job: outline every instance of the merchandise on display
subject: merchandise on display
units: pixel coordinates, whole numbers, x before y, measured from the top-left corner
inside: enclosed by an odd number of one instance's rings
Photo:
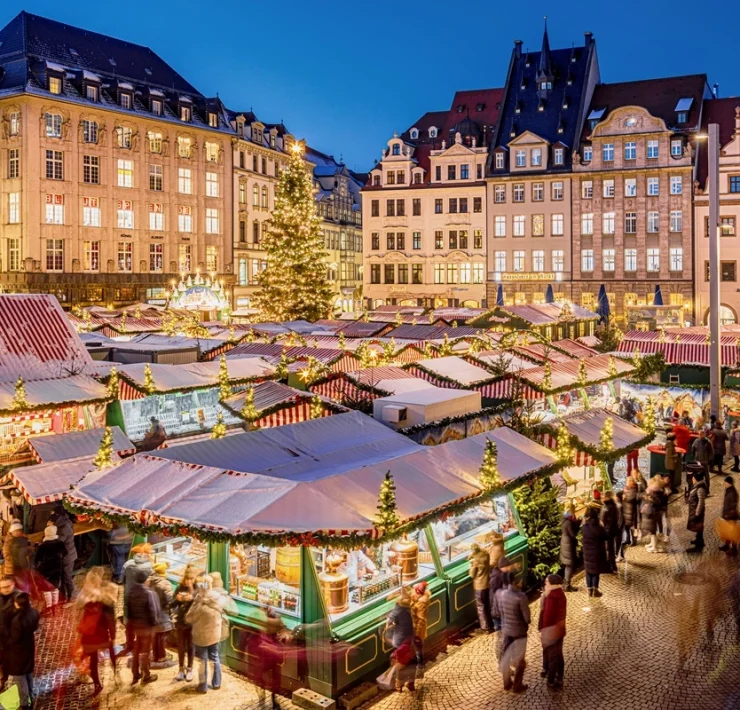
[[[205,573],[207,566],[207,543],[199,541],[193,538],[175,538],[167,541],[153,544],[154,563],[167,562],[169,566],[166,574],[168,579],[175,582],[179,582],[183,575],[187,566],[192,565]]]

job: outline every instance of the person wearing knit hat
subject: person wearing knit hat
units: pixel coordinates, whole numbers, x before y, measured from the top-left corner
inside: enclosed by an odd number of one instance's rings
[[[23,527],[22,523],[18,520],[13,520],[10,525],[9,530],[11,534],[15,532],[21,532],[23,531]]]
[[[147,580],[147,586],[156,594],[159,604],[159,612],[154,635],[152,653],[154,663],[163,664],[169,660],[166,650],[166,639],[173,626],[169,611],[174,598],[173,586],[165,576],[169,566],[167,562],[159,562],[153,565],[153,572]]]
[[[50,524],[44,530],[43,540],[36,551],[34,562],[35,569],[45,578],[50,588],[43,591],[47,611],[51,609],[58,604],[62,580],[64,559],[66,555],[66,546],[58,537],[56,525]]]
[[[540,614],[538,624],[543,651],[543,677],[546,677],[548,686],[556,689],[562,685],[564,672],[563,641],[566,633],[567,599],[562,588],[563,578],[556,574],[546,576],[543,594],[540,603]]]
[[[31,566],[32,557],[33,557],[29,539],[23,532],[23,526],[20,521],[14,520],[10,527],[10,538],[8,550],[12,566],[12,574],[17,578],[26,576]]]

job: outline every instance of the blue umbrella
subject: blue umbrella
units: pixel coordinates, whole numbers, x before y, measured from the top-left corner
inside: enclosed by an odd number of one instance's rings
[[[545,302],[550,304],[555,302],[555,300],[552,286],[553,285],[549,284],[548,285],[545,296]]]
[[[496,301],[496,305],[500,307],[504,306],[504,298],[502,284],[499,284],[498,288]]]
[[[600,317],[600,322],[607,322],[610,316],[610,309],[609,302],[604,285],[601,284],[597,300],[597,305],[596,312]]]
[[[653,305],[658,306],[664,306],[660,285],[656,284],[653,302]]]

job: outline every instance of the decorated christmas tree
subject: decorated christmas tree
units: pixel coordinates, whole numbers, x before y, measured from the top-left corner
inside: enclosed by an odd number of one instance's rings
[[[24,378],[19,376],[15,383],[14,390],[14,394],[10,408],[13,410],[26,410],[30,406],[27,400]]]
[[[108,381],[106,386],[107,388],[108,397],[112,399],[117,399],[119,395],[119,377],[117,369],[114,367],[112,367],[109,376]]]
[[[434,357],[434,352],[431,343],[428,341],[426,341],[424,347],[424,355],[426,359],[430,359]]]
[[[249,386],[245,392],[245,399],[241,411],[241,417],[250,424],[257,420],[259,417],[259,413],[255,406],[254,399],[254,390],[252,386]]]
[[[144,388],[146,393],[150,395],[153,394],[156,388],[154,382],[152,371],[149,363],[146,363],[144,369]]]
[[[609,378],[615,378],[618,374],[616,363],[614,356],[610,355],[609,359],[609,363],[608,367],[607,374]]]
[[[579,370],[577,383],[579,387],[584,387],[588,381],[588,377],[586,365],[584,359],[581,359],[579,363]]]
[[[127,328],[127,316],[126,312],[122,312],[120,318],[120,332],[122,333],[126,332]]]
[[[610,416],[607,416],[600,433],[600,449],[605,453],[613,451],[613,422]]]
[[[225,437],[227,429],[224,420],[222,412],[219,411],[217,415],[216,422],[212,430],[210,439],[219,439]]]
[[[397,327],[403,325],[403,318],[400,311],[397,311],[394,318],[394,325]]]
[[[311,398],[310,413],[310,419],[316,419],[321,418],[323,414],[323,402],[321,398],[317,393]]]
[[[324,365],[312,356],[309,356],[306,362],[306,366],[300,371],[299,375],[303,383],[308,386],[318,379],[326,369]]]
[[[552,388],[552,378],[551,365],[549,361],[546,361],[544,365],[544,370],[543,374],[542,387],[548,393]]]
[[[222,354],[220,358],[220,363],[218,376],[219,388],[219,399],[223,400],[230,396],[232,392],[229,376],[227,362],[225,354]]]
[[[565,425],[562,422],[558,430],[556,455],[559,462],[566,464],[570,464],[572,461],[573,451],[570,442],[570,435]]]
[[[288,363],[288,359],[284,352],[283,352],[277,365],[275,371],[276,376],[281,380],[287,379],[289,374]]]
[[[326,278],[326,255],[321,228],[322,221],[317,212],[312,175],[303,156],[303,146],[297,142],[291,146],[289,166],[282,171],[276,188],[275,205],[263,245],[267,255],[267,267],[258,274],[259,287],[252,304],[259,310],[261,319],[269,321],[306,320],[314,322],[329,315],[333,296],[332,288]]]
[[[484,492],[489,493],[502,488],[502,483],[497,464],[497,448],[495,442],[487,438],[484,453],[483,460],[479,470],[479,482]]]
[[[451,356],[453,352],[452,344],[450,343],[448,335],[445,333],[442,344],[440,345],[439,350],[440,357],[444,357]]]
[[[392,362],[395,356],[396,346],[395,339],[391,337],[391,340],[383,344],[383,361],[388,364]]]
[[[642,427],[648,433],[654,434],[656,430],[656,415],[653,397],[648,395],[643,416]]]
[[[99,448],[93,461],[94,466],[99,469],[103,469],[112,465],[113,449],[113,439],[111,427],[105,427],[104,433],[99,445]]]
[[[346,350],[346,340],[344,334],[345,333],[340,332],[338,338],[338,342],[339,348],[342,352]]]
[[[375,525],[378,529],[384,532],[390,531],[401,522],[397,514],[397,509],[395,491],[395,485],[390,470],[386,473],[380,488]]]

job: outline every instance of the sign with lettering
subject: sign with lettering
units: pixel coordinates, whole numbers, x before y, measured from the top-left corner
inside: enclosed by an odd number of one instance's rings
[[[555,273],[547,272],[514,272],[510,273],[501,273],[501,281],[555,281],[557,277]]]
[[[118,200],[117,204],[119,210],[131,210],[132,208],[132,202],[128,200]]]

